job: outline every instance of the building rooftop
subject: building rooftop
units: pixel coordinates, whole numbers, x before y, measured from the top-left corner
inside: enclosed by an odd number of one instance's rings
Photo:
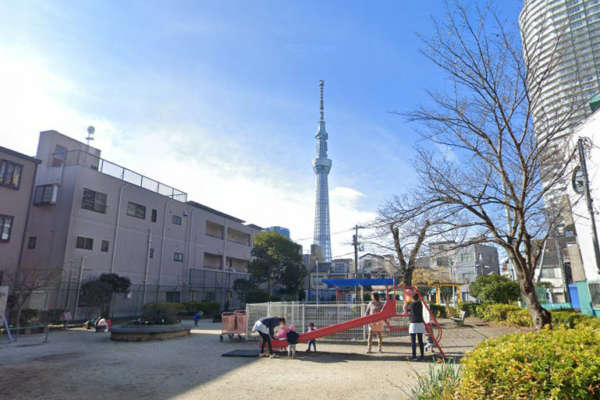
[[[245,221],[222,212],[207,206],[194,201],[187,201],[186,204],[190,205],[196,208],[201,209],[220,216],[231,220],[238,223],[244,223]]]
[[[0,146],[0,152],[3,152],[11,155],[15,157],[21,158],[26,160],[31,161],[37,164],[41,163],[41,160],[10,149]]]
[[[65,165],[77,165],[89,167],[101,173],[108,175],[126,182],[174,199],[184,202],[187,202],[187,193],[148,177],[86,151],[77,149],[68,151],[66,156]]]

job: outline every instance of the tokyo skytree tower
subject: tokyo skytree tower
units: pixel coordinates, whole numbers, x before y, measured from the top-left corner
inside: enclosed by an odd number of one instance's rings
[[[313,162],[313,169],[316,175],[316,197],[315,212],[314,235],[314,244],[320,245],[324,261],[331,261],[330,215],[329,208],[328,177],[333,162],[327,158],[327,142],[328,136],[325,125],[324,115],[323,94],[324,82],[322,79],[319,84],[320,86],[320,118],[317,132],[315,136],[317,140],[317,156]]]

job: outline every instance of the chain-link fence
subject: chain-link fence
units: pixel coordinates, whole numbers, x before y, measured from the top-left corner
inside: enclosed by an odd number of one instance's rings
[[[288,325],[295,325],[297,333],[304,333],[310,323],[314,323],[317,329],[355,319],[365,315],[367,303],[318,303],[320,304],[293,302],[271,302],[267,303],[246,304],[247,323],[246,332],[249,339],[257,339],[258,335],[251,332],[253,324],[259,319],[268,316],[276,316],[285,318]],[[368,333],[368,327],[366,325],[335,334],[327,337],[328,340],[366,340]],[[387,320],[392,328],[408,328],[408,319],[399,317]],[[391,331],[386,324],[384,335],[389,336],[406,336],[408,331],[395,330]]]
[[[217,271],[206,269],[191,269],[190,274],[190,285],[131,285],[127,294],[114,294],[110,307],[110,318],[135,317],[140,315],[144,304],[156,302],[185,302],[192,301],[196,302],[209,301],[219,302],[222,309],[230,309],[239,308],[241,303],[233,288],[233,284],[236,279],[247,279],[248,274],[231,271]],[[88,307],[80,297],[81,286],[85,281],[80,283],[75,279],[71,281],[63,281],[54,287],[34,292],[31,297],[27,308],[39,310],[43,321],[54,322],[62,321],[63,312],[69,312],[72,320],[77,321],[85,320],[97,316],[99,311],[98,307]]]

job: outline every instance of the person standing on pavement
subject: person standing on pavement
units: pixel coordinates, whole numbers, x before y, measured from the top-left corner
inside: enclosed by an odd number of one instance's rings
[[[384,329],[384,321],[379,321],[369,324],[368,345],[367,353],[372,353],[372,346],[373,336],[376,335],[378,339],[378,351],[382,353],[382,333]],[[381,312],[383,305],[379,300],[379,295],[374,292],[371,295],[371,302],[367,306],[365,313],[365,315],[369,315]]]
[[[420,361],[424,360],[424,350],[423,335],[426,331],[423,316],[423,306],[417,293],[413,293],[413,301],[407,306],[407,310],[410,317],[409,332],[411,340],[412,354],[411,360],[415,361],[417,360],[416,353],[416,340],[418,340],[420,351]]]

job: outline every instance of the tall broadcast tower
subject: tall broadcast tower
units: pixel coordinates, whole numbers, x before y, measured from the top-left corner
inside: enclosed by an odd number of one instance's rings
[[[325,127],[323,97],[324,82],[322,79],[319,84],[320,86],[320,118],[317,132],[315,136],[317,140],[317,156],[313,162],[313,169],[316,175],[316,195],[315,214],[314,237],[314,243],[320,245],[324,261],[331,261],[330,215],[329,210],[328,177],[333,162],[327,158],[327,143],[328,135]]]

